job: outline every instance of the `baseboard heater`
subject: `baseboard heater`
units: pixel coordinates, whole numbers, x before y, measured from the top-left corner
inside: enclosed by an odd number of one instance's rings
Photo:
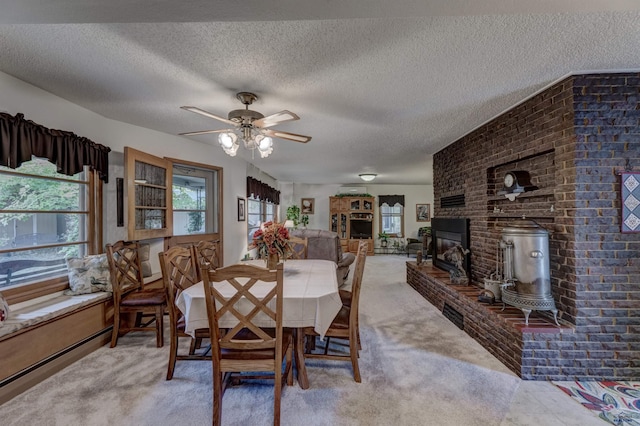
[[[445,302],[443,309],[443,315],[459,328],[459,329],[464,330],[464,316],[459,312],[451,306]]]
[[[78,348],[94,339],[99,337],[104,334],[112,331],[113,326],[110,326],[92,335],[87,337],[76,343],[48,357],[43,359],[28,367],[0,381],[0,388],[1,388],[21,378],[60,357]]]

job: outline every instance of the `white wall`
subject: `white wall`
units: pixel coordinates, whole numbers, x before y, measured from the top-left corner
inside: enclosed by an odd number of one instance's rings
[[[227,264],[239,260],[246,251],[246,222],[237,222],[236,201],[238,196],[244,197],[246,190],[246,161],[237,157],[230,157],[216,146],[200,143],[187,138],[163,133],[106,118],[34,86],[28,84],[7,74],[0,72],[0,111],[14,115],[20,112],[29,120],[50,128],[70,131],[111,148],[114,153],[122,153],[126,145],[161,157],[165,156],[223,167],[223,183],[224,259]],[[117,241],[126,237],[125,228],[115,228],[115,187],[116,177],[123,177],[122,159],[117,155],[110,155],[110,160],[113,164],[110,169],[109,183],[105,187],[105,202],[107,218],[104,239],[105,243]],[[156,254],[162,249],[162,241],[154,240],[151,255],[153,272],[160,272]]]

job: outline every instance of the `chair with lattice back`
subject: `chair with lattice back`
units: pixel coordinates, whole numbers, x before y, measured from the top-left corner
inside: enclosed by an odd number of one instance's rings
[[[289,239],[290,252],[287,258],[290,259],[307,259],[308,247],[308,238],[303,238],[291,236]]]
[[[167,296],[170,325],[170,354],[166,379],[171,380],[173,376],[177,360],[210,360],[211,357],[207,349],[196,355],[196,349],[200,348],[200,343],[203,338],[209,338],[209,332],[208,328],[195,330],[193,334],[187,334],[185,330],[185,318],[175,304],[176,299],[181,292],[200,281],[197,259],[194,247],[174,246],[163,252],[159,253],[159,259],[165,288]],[[179,354],[179,346],[180,338],[190,338],[189,354]]]
[[[139,253],[140,246],[138,242],[125,242],[121,240],[113,244],[107,244],[106,249],[110,270],[110,277],[113,289],[114,311],[114,322],[111,343],[111,347],[115,347],[120,336],[132,331],[152,331],[156,333],[157,347],[163,347],[163,316],[166,305],[165,289],[145,288],[143,280],[141,261]],[[129,316],[136,315],[132,326]],[[155,321],[155,326],[150,325]]]
[[[292,356],[292,332],[282,328],[283,280],[283,267],[281,263],[272,271],[257,266],[246,264],[237,264],[210,271],[206,265],[202,273],[211,335],[213,382],[213,425],[221,425],[222,398],[228,380],[237,373],[269,372],[269,375],[240,375],[242,380],[270,377],[274,378],[274,425],[280,424],[280,403],[282,386],[284,382],[291,385],[293,380],[291,372]],[[257,321],[266,319],[272,323],[272,327],[266,328],[259,326]],[[282,370],[283,355],[286,360],[284,374]],[[226,328],[224,335],[220,332],[221,325]]]
[[[352,280],[352,284],[348,306],[343,303],[343,306],[332,322],[325,334],[326,339],[323,353],[315,353],[309,350],[315,345],[307,345],[307,349],[304,354],[304,358],[351,361],[355,382],[361,382],[361,379],[358,362],[360,344],[359,321],[359,303],[360,293],[367,251],[367,241],[363,240],[359,245],[358,252],[356,256],[355,266]],[[349,355],[338,353],[329,353],[331,338],[336,338],[347,341],[349,346]],[[318,336],[313,327],[306,327],[303,334],[309,339],[314,339]]]
[[[195,244],[194,245],[196,255],[201,269],[206,265],[208,265],[210,269],[216,269],[220,266],[219,264],[220,244],[219,240],[202,240]]]

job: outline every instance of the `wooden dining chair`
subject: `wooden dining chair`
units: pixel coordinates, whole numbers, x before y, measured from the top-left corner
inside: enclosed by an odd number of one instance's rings
[[[170,352],[166,380],[172,380],[177,360],[212,360],[208,350],[196,355],[196,349],[200,349],[200,342],[205,338],[209,338],[209,329],[197,329],[193,335],[185,333],[185,318],[175,304],[176,299],[181,292],[200,281],[196,255],[194,247],[174,246],[165,251],[158,254],[166,293],[170,324]],[[178,354],[180,338],[190,338],[190,346],[188,354]]]
[[[208,264],[210,269],[216,269],[220,266],[219,263],[219,258],[218,256],[220,251],[219,244],[220,244],[219,240],[202,240],[195,244],[194,246],[197,258],[200,266],[199,272],[205,264]]]
[[[365,249],[361,243],[356,258],[351,291],[350,306],[343,306],[332,322],[325,334],[326,339],[324,353],[317,353],[306,350],[304,354],[304,358],[316,359],[335,360],[351,361],[355,381],[359,383],[361,379],[358,362],[359,352],[359,333],[358,312],[360,292],[366,257],[366,241],[365,244]],[[349,356],[342,353],[331,353],[329,346],[332,338],[336,338],[346,340],[349,346]],[[318,336],[313,327],[307,327],[302,330],[306,338],[314,339]]]
[[[308,247],[308,239],[306,238],[295,237],[291,236],[289,239],[290,252],[287,259],[307,259]]]
[[[253,265],[239,264],[212,270],[206,264],[203,270],[203,279],[212,345],[213,395],[213,425],[221,425],[222,396],[230,378],[252,379],[274,377],[274,425],[280,425],[280,406],[282,386],[285,381],[292,386],[293,378],[291,373],[292,357],[292,332],[282,328],[283,282],[283,265],[279,264],[273,272]],[[273,326],[269,328],[260,327],[255,321],[260,318],[273,320]],[[269,375],[243,375],[233,374],[245,372],[269,372]],[[233,318],[234,325],[228,323],[220,324],[221,319]],[[283,353],[286,361],[284,374],[282,370]],[[222,324],[227,328],[223,336],[220,330]]]
[[[352,302],[352,297],[353,295],[352,290],[339,289],[339,293],[343,306],[350,307]],[[359,242],[357,254],[358,252],[358,255],[361,251],[365,253],[365,256],[368,249],[368,244],[365,239]],[[359,316],[356,320],[356,325],[358,346],[358,350],[361,350],[361,344],[359,324]],[[324,348],[328,348],[328,344],[327,346]]]
[[[156,333],[157,347],[163,347],[163,316],[166,305],[166,297],[164,288],[144,288],[141,261],[139,251],[139,242],[125,242],[121,240],[113,244],[106,244],[107,257],[109,264],[111,281],[113,289],[114,311],[114,322],[111,343],[111,348],[115,347],[120,336],[131,331],[152,331]],[[132,325],[130,315],[136,315]],[[155,327],[151,325],[155,321]]]

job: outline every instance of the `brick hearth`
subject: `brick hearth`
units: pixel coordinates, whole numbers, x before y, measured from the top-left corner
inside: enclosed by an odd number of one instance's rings
[[[559,361],[562,348],[568,346],[562,342],[571,341],[574,331],[573,327],[566,325],[556,326],[553,320],[534,311],[529,318],[529,324],[525,324],[525,319],[521,310],[510,306],[503,307],[502,303],[489,304],[478,302],[477,298],[482,289],[474,285],[452,285],[449,278],[449,273],[436,268],[429,263],[419,266],[413,261],[407,261],[407,283],[442,312],[446,303],[462,314],[464,319],[463,330],[478,342],[510,369],[524,379],[547,379],[555,377],[560,374],[560,368],[555,364]]]

